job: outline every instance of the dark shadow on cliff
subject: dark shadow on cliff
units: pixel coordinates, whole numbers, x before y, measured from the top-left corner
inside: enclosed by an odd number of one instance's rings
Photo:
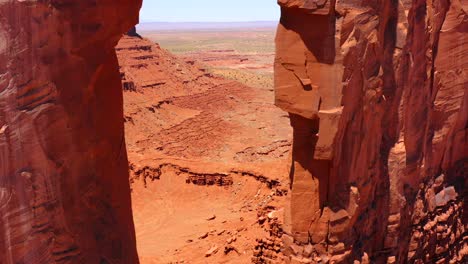
[[[315,57],[318,63],[333,64],[335,61],[336,54],[335,43],[335,15],[312,15],[303,10],[282,8],[281,10],[282,14],[280,22],[286,29],[296,32],[301,38],[308,49]]]

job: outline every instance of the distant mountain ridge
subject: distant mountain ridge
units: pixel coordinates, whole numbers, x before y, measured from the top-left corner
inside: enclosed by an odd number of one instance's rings
[[[138,25],[137,28],[138,31],[160,31],[183,30],[205,30],[234,29],[257,28],[276,28],[278,21],[252,21],[250,22],[143,22]]]

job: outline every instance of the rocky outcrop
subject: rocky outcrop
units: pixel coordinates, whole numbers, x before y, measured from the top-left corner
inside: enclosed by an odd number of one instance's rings
[[[291,132],[286,114],[271,104],[274,94],[270,86],[254,88],[216,75],[210,68],[190,56],[178,57],[148,39],[124,36],[116,47],[123,84],[126,141],[131,172],[132,201],[139,257],[142,263],[222,263],[226,262],[251,263],[255,238],[268,236],[271,228],[256,218],[265,218],[271,211],[282,210],[287,190],[287,178]],[[210,216],[207,222],[205,214]],[[216,219],[210,218],[216,213]]]
[[[133,27],[125,34],[132,37],[137,37],[141,39],[142,39],[142,36],[138,34],[135,26]]]
[[[467,202],[467,127],[468,119],[467,62],[467,2],[462,0],[363,1],[353,0],[279,0],[282,10],[281,24],[278,28],[276,70],[277,104],[291,114],[294,131],[291,202],[285,218],[283,249],[293,263],[327,262],[398,263],[463,263],[468,261]],[[137,22],[139,1],[1,0],[0,6],[0,260],[5,263],[137,263],[130,198],[122,114],[122,92],[114,47],[118,39]],[[126,90],[137,90],[130,75]],[[148,87],[162,85],[153,81]]]
[[[277,58],[275,64],[275,81],[278,106],[291,113],[294,128],[292,186],[289,205],[285,219],[284,251],[296,263],[328,261],[347,264],[356,260],[367,263],[462,263],[467,261],[468,246],[466,201],[468,99],[467,52],[468,7],[464,1],[455,0],[449,1],[366,1],[340,0],[335,4],[331,1],[278,1],[283,10],[277,36]],[[307,245],[313,245],[312,254],[302,254]],[[336,95],[337,88],[342,94],[342,98]],[[328,105],[329,99],[339,99]],[[330,8],[323,3],[332,3]]]
[[[8,264],[17,263],[138,263],[137,259],[128,180],[128,167],[124,136],[121,82],[114,47],[122,34],[137,23],[141,1],[120,0],[114,1],[60,1],[56,0],[30,1],[2,0],[0,4],[0,262]]]

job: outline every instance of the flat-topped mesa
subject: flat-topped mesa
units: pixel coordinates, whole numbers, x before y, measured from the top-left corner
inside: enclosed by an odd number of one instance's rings
[[[305,263],[329,260],[336,263],[351,263],[355,260],[365,263],[406,263],[435,261],[458,263],[468,262],[466,204],[467,146],[468,101],[467,56],[467,6],[458,0],[437,2],[420,0],[390,1],[372,1],[338,0],[335,7],[333,1],[279,0],[282,12],[276,39],[277,51],[275,65],[276,104],[290,114],[294,132],[290,200],[285,211],[284,253],[297,263]]]
[[[2,0],[0,6],[0,262],[5,264],[22,263],[138,263],[133,225],[128,178],[128,167],[123,128],[122,90],[114,47],[122,34],[137,23],[141,1],[127,0],[103,1],[58,1],[54,0],[30,1]]]

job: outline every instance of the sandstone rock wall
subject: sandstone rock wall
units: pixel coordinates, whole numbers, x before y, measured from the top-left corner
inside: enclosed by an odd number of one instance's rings
[[[292,43],[303,47],[298,51],[291,46],[282,50],[296,59],[294,52],[300,52],[307,63],[311,45],[307,45],[311,33],[338,30],[333,41],[337,52],[331,61],[325,57],[319,69],[340,67],[342,98],[325,109],[326,94],[314,103],[316,113],[305,117],[320,120],[318,144],[323,155],[310,154],[327,165],[326,196],[321,198],[319,215],[307,224],[309,238],[297,240],[303,247],[286,244],[286,252],[297,262],[333,260],[337,262],[390,263],[462,263],[467,261],[467,124],[468,120],[467,61],[467,21],[468,3],[464,0],[363,1],[351,0],[329,1],[279,0],[283,10],[281,26],[288,35],[292,27],[299,26]],[[114,47],[121,34],[137,23],[139,1],[0,0],[0,260],[6,263],[137,263],[129,192],[122,112],[122,94]],[[302,68],[293,60],[285,66],[295,72],[300,84],[312,88],[317,79],[314,69]],[[311,28],[300,27],[303,15],[311,23]],[[286,41],[280,33],[276,41],[280,44]],[[308,19],[308,16],[327,16],[323,18]]]
[[[319,120],[318,137],[333,137],[328,169],[329,177],[325,180],[312,171],[312,178],[319,180],[302,181],[296,191],[293,182],[291,206],[306,209],[318,199],[322,205],[320,212],[301,225],[308,229],[309,238],[305,241],[294,221],[295,214],[304,214],[292,210],[286,219],[293,219],[290,234],[284,238],[286,254],[291,256],[292,261],[301,262],[330,260],[346,263],[356,260],[368,263],[461,263],[467,262],[468,246],[466,200],[467,179],[468,99],[467,57],[468,3],[460,0],[366,1],[341,0],[336,3],[336,17],[327,24],[310,23],[306,34],[296,30],[299,35],[290,47],[318,41],[310,31],[324,32],[332,26],[336,26],[337,57],[342,55],[342,62],[336,59],[320,69],[340,64],[343,68],[339,86],[342,91],[341,112],[337,112],[339,122],[330,122],[330,118],[305,114],[281,105],[285,110],[305,117]],[[282,32],[287,23],[294,20],[291,16],[297,12],[311,20],[320,16],[331,16],[326,12],[317,12],[317,6],[307,8],[309,1],[278,1],[282,8],[282,16],[276,41],[280,48],[283,41],[291,41],[291,32]],[[320,82],[324,75],[316,72],[308,75],[309,86],[326,89]],[[319,188],[307,185],[326,185],[327,195],[325,202],[318,192],[313,199],[307,191]],[[278,51],[277,57],[300,55],[305,51],[290,48]],[[277,85],[289,78],[282,70],[276,72]],[[315,162],[324,157],[316,157],[320,149],[312,149],[310,154]],[[302,26],[298,20],[295,25],[286,25],[290,29]],[[304,64],[296,63],[289,68],[304,68]],[[302,248],[290,243],[293,237]],[[308,250],[308,243],[314,250]]]
[[[27,1],[1,0],[0,5],[0,263],[138,263],[136,252],[128,178],[128,168],[123,126],[122,91],[114,47],[121,35],[137,23],[141,1],[126,0],[100,1],[31,0]]]

